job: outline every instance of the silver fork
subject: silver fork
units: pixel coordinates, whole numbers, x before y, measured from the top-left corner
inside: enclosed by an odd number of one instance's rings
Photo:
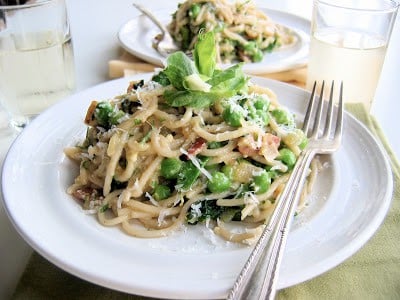
[[[315,81],[312,91],[303,125],[303,131],[307,134],[309,141],[305,150],[301,153],[274,211],[260,238],[236,280],[227,298],[231,300],[236,299],[274,299],[276,291],[276,286],[283,254],[293,217],[305,180],[308,168],[315,154],[330,154],[337,150],[341,143],[343,124],[343,82],[340,86],[338,105],[335,112],[334,108],[334,82],[332,82],[330,91],[329,102],[323,100],[324,82],[322,84],[320,97],[316,96],[316,85]],[[328,105],[323,123],[323,108]],[[314,111],[317,104],[317,112]]]
[[[175,43],[173,39],[167,29],[148,9],[137,3],[131,4],[145,15],[159,28],[161,32],[153,41],[153,46],[162,56],[166,57],[170,54],[174,52],[179,51],[179,47]]]

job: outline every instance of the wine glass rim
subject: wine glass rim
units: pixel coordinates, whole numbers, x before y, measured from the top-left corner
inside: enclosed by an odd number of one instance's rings
[[[58,0],[41,0],[30,3],[29,2],[22,4],[4,5],[0,5],[0,10],[9,10],[24,9],[39,6],[45,5],[50,3],[53,2],[60,1]]]
[[[399,0],[385,0],[381,1],[383,5],[381,6],[383,7],[356,7],[349,5],[348,6],[348,2],[342,2],[342,4],[338,4],[338,1],[328,0],[314,0],[314,3],[320,3],[329,6],[337,8],[342,8],[342,9],[358,11],[373,12],[382,13],[393,12],[397,11],[400,5],[400,4]]]

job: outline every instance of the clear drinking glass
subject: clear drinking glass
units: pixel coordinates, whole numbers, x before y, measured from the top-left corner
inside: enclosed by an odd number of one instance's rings
[[[31,119],[61,98],[71,93],[75,87],[75,76],[73,50],[65,0],[28,0],[25,4],[5,5],[0,5],[0,100],[1,104],[10,116],[10,125],[19,131],[28,124]]]
[[[380,75],[391,33],[398,9],[399,2],[390,0],[314,0],[313,7],[310,48],[308,69],[307,88],[311,89],[315,80],[331,82],[333,80],[344,83],[344,101],[349,102],[362,102],[369,111],[370,109]]]

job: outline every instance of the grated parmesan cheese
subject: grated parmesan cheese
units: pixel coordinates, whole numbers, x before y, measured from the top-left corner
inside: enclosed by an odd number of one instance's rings
[[[121,193],[118,198],[117,201],[117,208],[120,209],[121,209],[122,205],[123,197],[124,193]]]
[[[163,223],[166,216],[168,216],[168,214],[169,210],[167,209],[161,209],[157,220],[158,226],[161,226]]]
[[[198,203],[193,203],[191,206],[192,212],[197,218],[201,216],[202,214],[201,210],[199,209],[202,207],[202,203],[200,202]]]
[[[159,206],[159,203],[152,197],[153,196],[149,194],[151,193],[146,192],[145,195],[146,199],[147,197],[151,203],[155,206]]]
[[[188,157],[197,169],[206,177],[207,177],[210,181],[212,177],[211,175],[206,169],[201,166],[201,162],[194,156],[190,155],[185,149],[181,148],[180,147],[180,152]]]
[[[253,191],[247,191],[249,192],[245,192],[244,197],[244,202],[246,205],[253,204],[257,204],[258,206],[259,202],[259,201],[257,197],[255,196]]]

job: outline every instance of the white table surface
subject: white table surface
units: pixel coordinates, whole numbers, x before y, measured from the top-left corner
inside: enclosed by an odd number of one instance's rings
[[[77,0],[67,0],[74,45],[78,91],[108,80],[108,61],[119,57],[121,51],[116,36],[119,28],[127,21],[139,13],[131,6],[132,0],[107,1],[87,0],[83,1]],[[397,156],[400,157],[400,140],[398,132],[400,128],[400,99],[399,95],[400,79],[400,62],[398,49],[400,49],[400,21],[398,16],[393,32],[372,110],[373,114],[379,122]],[[2,205],[0,205],[0,299],[9,299],[27,262],[32,250],[19,236],[8,219]],[[262,1],[254,1],[258,5],[289,12],[310,19],[311,9],[312,0],[298,0]],[[6,115],[0,110],[0,164],[1,166],[8,149],[14,138],[4,127],[6,126]],[[175,8],[177,1],[160,1],[152,0],[138,1],[150,8],[155,9],[161,5]]]

